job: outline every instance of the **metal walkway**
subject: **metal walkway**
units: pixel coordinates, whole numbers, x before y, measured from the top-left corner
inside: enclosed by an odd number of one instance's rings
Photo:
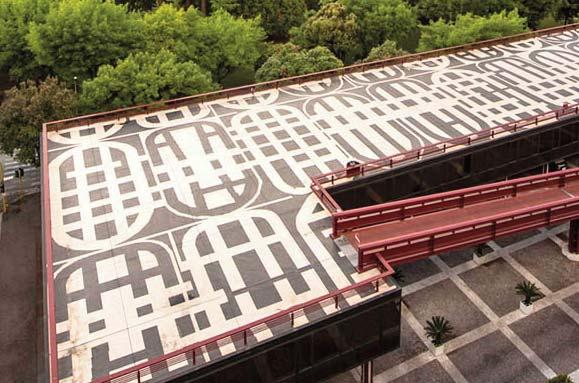
[[[408,262],[443,252],[489,241],[499,237],[563,222],[579,218],[579,168],[523,178],[379,205],[370,208],[335,214],[337,232],[344,235],[358,252],[358,266],[361,271],[378,263],[377,254],[392,265]]]

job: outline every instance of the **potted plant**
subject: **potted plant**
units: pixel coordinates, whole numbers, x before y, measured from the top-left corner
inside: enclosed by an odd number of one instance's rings
[[[405,276],[403,272],[398,268],[394,268],[394,273],[392,276],[399,284],[403,284],[405,281]]]
[[[444,342],[452,335],[453,329],[449,321],[445,318],[441,316],[433,316],[431,320],[427,320],[427,325],[425,329],[427,337],[430,339],[434,346],[434,355],[438,356],[444,353]]]
[[[530,314],[533,310],[533,302],[540,298],[542,295],[539,288],[533,283],[529,281],[524,281],[516,284],[516,294],[525,297],[520,303],[520,310],[526,315]]]
[[[557,375],[557,376],[548,380],[547,383],[574,383],[572,379],[567,375],[563,374],[559,375]]]
[[[479,244],[475,246],[473,253],[473,261],[477,264],[479,265],[485,263],[487,259],[485,252],[486,244]]]

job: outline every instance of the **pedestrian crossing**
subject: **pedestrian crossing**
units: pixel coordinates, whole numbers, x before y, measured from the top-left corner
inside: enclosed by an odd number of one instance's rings
[[[11,193],[19,191],[21,188],[25,193],[31,192],[40,188],[40,169],[33,165],[23,164],[6,155],[0,155],[0,160],[4,167],[3,179],[6,193]],[[20,168],[22,168],[24,172],[21,186],[14,172]]]

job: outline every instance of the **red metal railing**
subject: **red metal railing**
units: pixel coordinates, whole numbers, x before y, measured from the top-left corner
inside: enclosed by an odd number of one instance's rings
[[[415,162],[425,158],[442,154],[464,147],[469,146],[510,134],[526,128],[537,126],[542,123],[573,115],[579,115],[579,104],[566,105],[559,109],[528,118],[487,129],[471,134],[452,139],[376,160],[312,177],[311,189],[318,197],[330,212],[342,212],[341,208],[326,189],[327,184],[333,185],[339,180],[350,178],[354,175],[367,175]]]
[[[152,373],[160,373],[165,372],[169,374],[168,368],[179,364],[186,364],[190,367],[201,365],[206,362],[199,357],[213,346],[218,347],[228,343],[234,345],[237,351],[245,347],[254,345],[259,342],[252,341],[252,336],[270,328],[284,326],[288,331],[294,328],[295,321],[309,309],[317,305],[328,303],[334,305],[335,309],[340,308],[341,298],[345,299],[348,294],[356,294],[361,289],[372,289],[379,292],[380,285],[386,283],[385,279],[394,273],[392,267],[386,263],[377,264],[383,269],[383,273],[301,304],[292,307],[286,310],[219,335],[183,348],[111,375],[93,380],[92,383],[116,383],[141,382],[148,379]]]
[[[50,194],[48,171],[48,147],[46,127],[44,124],[41,136],[42,144],[41,142],[42,158],[41,166],[42,176],[42,207],[44,256],[46,276],[46,306],[48,330],[48,340],[47,344],[49,372],[49,378],[51,383],[58,383],[58,352],[56,338],[56,328],[54,294],[54,280],[53,269],[52,246],[51,219]]]
[[[368,226],[390,222],[404,220],[408,218],[436,212],[443,210],[459,208],[483,202],[509,197],[515,197],[518,193],[555,186],[563,187],[570,182],[579,180],[579,168],[576,168],[554,173],[550,173],[477,186],[448,192],[435,194],[345,211],[333,213],[333,235],[337,237],[345,232]]]
[[[538,37],[552,35],[579,28],[579,24],[571,24],[542,30],[527,32],[511,36],[488,40],[446,48],[425,52],[412,54],[373,62],[357,64],[337,69],[314,73],[228,89],[191,96],[120,109],[52,122],[46,124],[48,131],[53,131],[72,127],[92,124],[105,121],[111,121],[132,116],[154,112],[199,103],[203,103],[219,99],[243,95],[252,94],[259,91],[300,84],[312,81],[319,81],[330,77],[341,76],[389,66],[430,59],[466,51],[490,47],[496,45],[505,44]]]
[[[359,264],[361,268],[372,261],[369,257],[379,254],[392,265],[408,262],[443,252],[496,239],[498,237],[547,226],[579,218],[579,196],[561,201],[552,202],[501,214],[446,226],[426,231],[396,237],[361,245],[359,249]]]

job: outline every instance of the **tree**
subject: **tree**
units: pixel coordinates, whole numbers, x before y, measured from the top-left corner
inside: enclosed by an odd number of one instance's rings
[[[126,4],[130,11],[141,12],[147,12],[152,10],[163,0],[116,0],[116,4]]]
[[[367,62],[382,60],[407,54],[407,52],[403,50],[398,48],[396,43],[393,41],[387,40],[382,44],[372,49],[367,57],[364,61]]]
[[[30,49],[28,45],[27,38],[30,22],[43,23],[49,8],[50,0],[0,0],[0,70],[7,71],[13,79],[18,80],[42,78],[46,75],[47,69],[40,66],[35,60],[34,54]]]
[[[15,155],[18,160],[25,163],[39,164],[39,138],[42,124],[46,122],[70,117],[76,114],[77,108],[76,95],[55,78],[50,77],[38,84],[32,81],[23,82],[18,86],[12,88],[5,93],[5,100],[0,106],[0,149],[9,155]]]
[[[305,19],[306,5],[305,0],[241,0],[239,9],[241,16],[253,18],[251,17],[261,16],[262,26],[270,37],[275,40],[287,39],[289,31],[292,27],[301,25]]]
[[[240,7],[239,0],[212,0],[210,4],[211,4],[211,7],[212,11],[223,10],[224,10],[232,14],[238,14]]]
[[[504,10],[509,11],[522,7],[519,0],[417,0],[416,5],[419,20],[424,24],[441,19],[448,21],[454,21],[459,15],[469,13],[480,16],[487,16],[494,13],[498,13]]]
[[[210,91],[217,87],[212,83],[210,74],[191,62],[178,62],[175,54],[164,49],[156,53],[141,52],[131,55],[123,60],[119,60],[116,66],[104,65],[99,69],[97,77],[83,83],[82,102],[85,108],[98,110],[118,108],[138,104],[148,103],[159,100],[172,98]]]
[[[503,12],[486,17],[475,16],[471,14],[462,15],[457,18],[456,22],[445,23],[442,19],[436,22],[432,22],[427,26],[421,26],[421,36],[418,50],[423,51],[459,45],[521,33],[527,30],[525,18],[520,17],[516,10],[508,13]]]
[[[557,0],[520,0],[521,4],[520,11],[523,16],[527,18],[528,22],[528,26],[533,29],[536,29],[542,19],[551,13],[557,3]]]
[[[432,316],[431,320],[427,320],[427,325],[425,328],[427,337],[432,341],[433,345],[437,347],[442,345],[453,333],[453,328],[448,320],[441,316]]]
[[[63,0],[52,5],[44,23],[31,23],[28,39],[31,50],[35,53],[37,62],[48,67],[61,78],[70,82],[76,76],[81,80],[93,77],[96,73],[100,65],[113,63],[117,59],[126,57],[130,53],[141,46],[140,19],[138,15],[127,11],[126,6],[117,5],[109,0]]]
[[[145,15],[143,28],[145,40],[145,47],[147,51],[156,52],[162,49],[169,49],[177,55],[178,60],[195,62],[205,69],[210,71],[216,81],[221,81],[228,73],[238,68],[252,68],[263,53],[264,46],[265,32],[259,25],[259,18],[246,20],[241,18],[237,18],[222,10],[215,11],[211,16],[205,17],[200,14],[198,10],[192,7],[185,11],[168,4],[161,6],[152,13]]]
[[[321,9],[308,18],[304,24],[297,28],[293,28],[290,32],[292,43],[307,48],[313,48],[317,46],[324,46],[328,48],[339,58],[345,62],[350,63],[363,52],[358,41],[360,29],[357,18],[353,13],[348,12],[344,4],[336,2],[328,2],[320,8]]]
[[[524,281],[517,284],[515,289],[517,295],[525,296],[524,297],[523,303],[528,306],[534,301],[541,297],[542,295],[538,287],[533,283],[529,281]]]
[[[556,8],[556,16],[558,20],[563,21],[564,24],[568,24],[573,22],[573,20],[579,16],[579,0],[560,0],[560,1]]]
[[[337,58],[333,54],[330,50],[324,47],[317,47],[310,50],[300,50],[300,48],[290,43],[283,45],[272,54],[256,73],[256,79],[261,82],[265,81],[317,72],[342,67],[343,63]]]
[[[381,44],[387,39],[400,44],[406,39],[411,32],[417,28],[417,20],[415,12],[404,0],[341,0],[346,7],[347,11],[356,15],[359,26],[359,40],[363,46],[363,56],[367,55],[372,48]]]

